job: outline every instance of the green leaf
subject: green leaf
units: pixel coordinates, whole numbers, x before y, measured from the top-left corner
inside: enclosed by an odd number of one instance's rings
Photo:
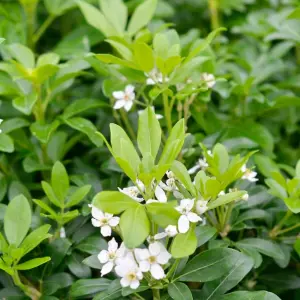
[[[280,260],[280,259],[284,259],[284,254],[279,245],[278,245],[274,242],[258,238],[248,238],[240,241],[235,244],[239,246],[247,248],[248,247],[253,248],[259,252],[263,254]]]
[[[134,12],[130,20],[128,27],[128,32],[131,36],[135,34],[141,29],[149,23],[153,16],[157,5],[157,0],[146,0],[137,7]]]
[[[44,181],[43,180],[41,184],[44,191],[49,200],[56,206],[61,208],[62,207],[62,203],[57,197],[54,192],[54,191],[51,186],[51,185]]]
[[[121,215],[120,222],[120,226],[124,242],[126,246],[130,249],[134,248],[142,244],[148,236],[150,232],[150,222],[144,207],[145,206],[139,205],[133,208],[128,209]]]
[[[298,254],[300,258],[300,239],[297,239],[294,244],[294,248],[297,253],[298,253]]]
[[[38,140],[44,144],[48,143],[49,139],[50,139],[52,134],[53,134],[60,124],[60,121],[56,120],[49,124],[43,124],[39,122],[37,122],[33,123],[30,127],[31,132]]]
[[[82,263],[84,257],[80,255],[77,253],[72,253],[72,255],[68,258],[67,263],[67,265],[71,273],[80,278],[87,278],[92,277],[91,269],[86,265]]]
[[[66,204],[65,206],[66,208],[74,206],[80,203],[89,192],[92,186],[90,185],[87,185],[77,188],[75,192],[70,196],[69,200]]]
[[[76,6],[76,1],[72,0],[44,0],[45,5],[49,13],[54,16],[59,16],[66,12],[68,10]]]
[[[103,141],[101,137],[97,134],[97,129],[93,124],[93,123],[86,119],[78,117],[75,117],[70,119],[64,120],[65,123],[74,129],[84,133],[85,134],[86,134],[92,143],[99,147],[103,145]]]
[[[113,149],[114,156],[120,158],[128,163],[132,169],[136,172],[137,172],[140,163],[140,159],[138,154],[133,144],[124,130],[119,126],[115,124],[110,124],[111,140],[112,149]]]
[[[132,199],[132,198],[121,192],[111,191],[104,191],[99,193],[93,198],[92,204],[99,208],[99,209],[109,213],[115,214],[119,214],[125,210],[126,210],[130,208],[136,208],[140,206],[140,204],[136,201]]]
[[[79,297],[88,296],[105,290],[108,288],[112,281],[108,279],[104,278],[98,278],[96,279],[82,279],[77,281],[73,283],[70,291],[71,297]]]
[[[62,118],[63,117],[64,119],[68,119],[85,111],[88,110],[94,109],[100,107],[104,107],[108,105],[103,102],[95,99],[80,99],[73,102],[65,108]]]
[[[85,239],[76,246],[76,250],[77,249],[85,253],[92,254],[96,254],[98,255],[101,250],[107,249],[107,243],[104,239],[100,238],[99,239],[99,234],[96,236],[91,236]]]
[[[136,63],[140,68],[142,71],[146,72],[150,72],[154,67],[154,55],[152,49],[145,43],[135,43],[134,46],[134,59]]]
[[[205,284],[202,290],[203,291],[201,299],[206,300],[219,300],[221,295],[225,294],[225,293],[233,288],[250,272],[253,266],[253,260],[249,256],[241,254],[240,257],[230,271],[221,277],[215,280],[205,283]]]
[[[273,172],[278,172],[280,171],[278,166],[277,165],[272,159],[265,155],[260,154],[256,154],[254,157],[254,161],[257,167],[262,174],[266,177],[271,177]]]
[[[195,232],[195,230],[192,225],[188,232],[184,234],[180,233],[176,235],[172,243],[171,248],[171,253],[174,258],[180,258],[188,256],[194,253],[197,247],[197,238]]]
[[[138,145],[141,152],[144,157],[148,153],[150,153],[154,160],[155,159],[160,146],[161,140],[161,128],[159,123],[153,110],[149,107],[142,111],[142,112],[139,116],[138,134],[137,139]]]
[[[5,196],[7,192],[7,189],[8,185],[6,177],[2,174],[0,172],[0,202],[2,201]]]
[[[8,46],[7,47],[7,48],[11,55],[19,62],[25,67],[29,69],[33,69],[35,65],[35,61],[33,52],[28,48],[27,47],[20,44],[12,44]]]
[[[296,167],[296,177],[299,177],[300,179],[300,160],[298,160]]]
[[[37,96],[35,93],[31,93],[31,94],[18,97],[13,99],[13,106],[18,110],[23,113],[27,115],[30,115],[32,111],[33,107],[37,100]]]
[[[247,291],[238,291],[223,296],[219,299],[222,300],[239,300],[243,299],[252,300],[280,300],[280,298],[274,294],[266,291],[249,292]]]
[[[31,251],[32,250],[36,247],[44,240],[52,236],[52,235],[47,232],[49,231],[51,226],[47,224],[36,229],[29,234],[23,241],[21,245],[21,248],[24,249],[24,255]]]
[[[0,151],[5,152],[11,153],[14,152],[14,143],[10,136],[6,134],[2,133],[0,133]]]
[[[195,233],[197,237],[197,247],[199,247],[201,246],[211,239],[217,232],[216,228],[213,227],[208,225],[204,225],[202,226],[197,226],[195,229]]]
[[[52,65],[44,65],[35,69],[34,73],[33,73],[35,76],[35,81],[40,84],[44,83],[47,80],[56,73],[58,72],[59,68],[58,66]]]
[[[17,265],[15,268],[18,270],[27,270],[35,268],[51,260],[51,258],[49,257],[44,257],[42,258],[36,258],[25,262]]]
[[[185,136],[185,128],[184,121],[183,119],[179,121],[178,121],[172,129],[170,134],[163,149],[163,151],[159,161],[159,165],[165,165],[172,164],[180,152],[184,142]]]
[[[127,7],[122,0],[100,0],[100,7],[107,20],[112,24],[116,31],[121,35],[123,35],[127,21],[128,13]]]
[[[22,118],[21,118],[15,117],[17,118],[13,118],[5,120],[1,123],[0,127],[3,133],[8,133],[14,131],[14,130],[29,126],[30,124],[30,122]]]
[[[110,54],[98,54],[94,56],[101,61],[108,64],[115,64],[138,70],[140,70],[139,66],[138,66],[134,63],[130,61],[125,60]]]
[[[179,161],[174,161],[172,165],[171,170],[174,174],[190,193],[194,196],[196,195],[196,191],[195,187],[192,182],[189,174],[184,164]]]
[[[180,216],[179,212],[175,209],[173,205],[169,203],[151,203],[146,205],[147,210],[149,214],[150,214],[153,221],[160,226],[160,227],[165,228],[169,225],[177,225],[178,220]]]
[[[219,206],[227,204],[233,201],[239,200],[248,192],[242,191],[237,191],[239,192],[234,192],[228,193],[224,195],[220,196],[215,200],[208,203],[208,208],[211,209],[215,208]]]
[[[31,211],[30,206],[27,199],[23,195],[19,195],[12,199],[8,205],[5,215],[4,220],[4,231],[7,239],[10,245],[19,246],[26,235],[30,227],[31,221]]]
[[[224,248],[218,248],[214,249],[208,250],[199,254],[189,261],[177,279],[181,281],[206,282],[214,280],[221,277],[230,271],[234,267],[236,263],[240,258],[242,254],[236,250]]]
[[[173,283],[170,283],[168,286],[168,293],[171,297],[172,299],[177,300],[193,300],[193,297],[190,290],[188,286],[183,283],[177,282]]]
[[[60,58],[58,54],[51,52],[47,53],[46,53],[39,56],[37,62],[37,67],[39,67],[49,65],[57,65],[59,62]],[[55,0],[51,2],[54,3],[56,0]],[[66,1],[70,1],[70,0],[66,0]],[[59,1],[61,1],[61,0],[57,0]],[[63,0],[64,2],[65,0]],[[74,0],[71,0],[72,1]]]
[[[221,144],[216,144],[216,145],[213,150],[213,158],[217,165],[219,170],[220,174],[222,174],[227,170],[229,163],[229,156],[227,151],[225,147]]]
[[[57,197],[62,204],[63,204],[67,195],[69,188],[69,179],[68,174],[64,166],[61,162],[57,161],[54,165],[52,169],[51,178],[51,184],[54,192]]]
[[[185,60],[185,63],[189,61],[197,55],[202,51],[206,49],[211,43],[217,34],[222,31],[224,31],[227,29],[220,27],[222,28],[218,28],[211,32],[202,43],[191,51],[188,56]]]
[[[80,1],[76,2],[78,3],[79,7],[83,14],[88,24],[89,24],[99,30],[106,36],[117,36],[119,35],[115,28],[113,27],[102,13],[92,5],[86,2]]]

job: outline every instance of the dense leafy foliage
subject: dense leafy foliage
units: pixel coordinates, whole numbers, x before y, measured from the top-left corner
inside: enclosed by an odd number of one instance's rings
[[[117,299],[232,300],[239,299],[268,300],[284,299],[295,300],[300,298],[300,143],[300,100],[299,96],[300,62],[300,4],[298,0],[127,0],[7,0],[0,3],[0,244],[0,299],[80,299],[110,300]]]

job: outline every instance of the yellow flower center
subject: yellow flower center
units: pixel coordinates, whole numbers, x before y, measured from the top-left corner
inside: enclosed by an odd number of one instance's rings
[[[132,272],[128,274],[127,275],[128,280],[132,281],[136,279],[136,274]]]
[[[154,256],[150,256],[149,259],[150,264],[151,263],[155,263],[156,261],[156,257]]]

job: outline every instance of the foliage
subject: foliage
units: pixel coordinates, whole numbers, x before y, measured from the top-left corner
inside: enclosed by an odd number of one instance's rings
[[[209,0],[205,1],[187,0],[21,0],[1,2],[0,7],[0,229],[0,299],[141,299],[168,300],[299,299],[300,281],[299,273],[300,251],[299,235],[300,189],[299,114],[300,14],[299,1]]]

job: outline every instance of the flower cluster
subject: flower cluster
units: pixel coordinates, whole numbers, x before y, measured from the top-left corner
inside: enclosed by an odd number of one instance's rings
[[[163,279],[166,276],[164,270],[163,266],[167,264],[171,258],[171,255],[162,243],[156,241],[149,244],[148,248],[138,248],[130,250],[125,247],[124,243],[122,243],[119,248],[118,245],[114,238],[108,242],[108,250],[103,250],[99,253],[98,258],[101,264],[103,264],[101,271],[101,276],[104,276],[114,270],[117,276],[121,277],[120,283],[124,287],[129,287],[136,290],[138,288],[143,277],[143,273],[150,272],[153,278],[157,280]]]

